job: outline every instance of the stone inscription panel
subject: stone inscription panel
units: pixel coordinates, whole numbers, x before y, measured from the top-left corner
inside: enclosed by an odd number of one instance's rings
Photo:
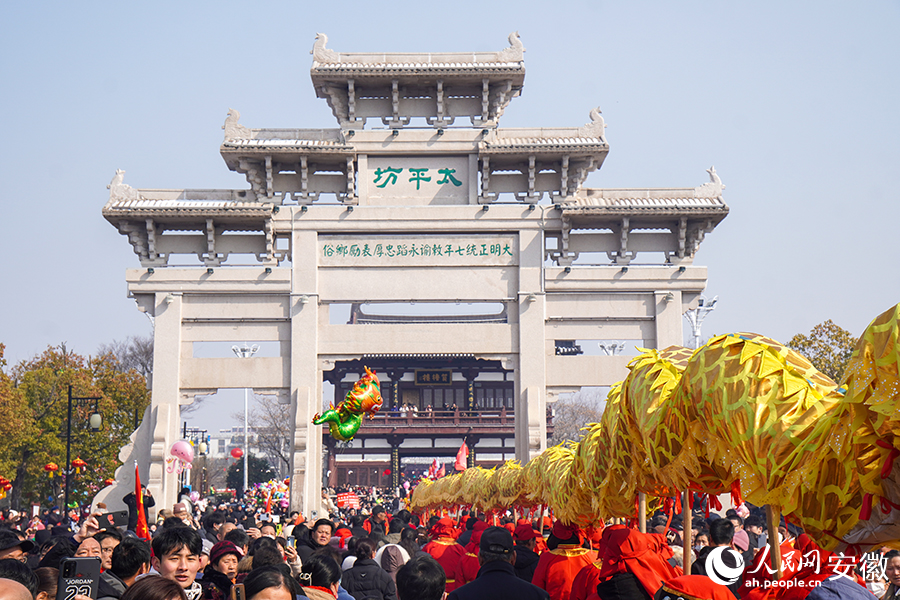
[[[405,156],[393,157],[368,157],[367,170],[359,175],[366,179],[369,204],[382,205],[402,204],[409,205],[452,204],[467,204],[469,196],[468,158],[464,156],[422,157]]]
[[[323,266],[357,267],[488,266],[508,266],[518,264],[517,236],[513,235],[495,235],[473,234],[471,235],[431,236],[380,235],[338,236],[321,235],[318,239],[318,265]]]

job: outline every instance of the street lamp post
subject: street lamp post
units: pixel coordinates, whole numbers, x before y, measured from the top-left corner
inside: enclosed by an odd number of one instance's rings
[[[89,422],[92,432],[98,432],[102,424],[102,418],[99,412],[98,408],[100,397],[74,397],[72,394],[72,385],[68,385],[68,403],[66,441],[66,463],[64,501],[64,506],[65,522],[69,524],[68,508],[70,491],[71,471],[71,432],[73,403],[79,406],[92,401],[94,404],[94,412],[89,418]]]
[[[711,301],[707,301],[705,298],[701,297],[698,303],[698,308],[689,310],[683,314],[688,321],[692,330],[692,344],[694,349],[699,348],[700,342],[700,333],[702,323],[706,316],[715,309],[718,298],[716,295]]]
[[[245,495],[248,488],[248,469],[249,447],[248,420],[248,388],[244,387],[244,427],[243,484],[243,492]],[[259,349],[259,345],[255,344],[251,346],[245,342],[243,346],[232,346],[232,350],[238,358],[251,358]]]

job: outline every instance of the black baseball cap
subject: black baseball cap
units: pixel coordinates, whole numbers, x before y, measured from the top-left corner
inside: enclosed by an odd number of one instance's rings
[[[483,530],[479,544],[480,550],[497,554],[507,555],[513,552],[515,548],[512,536],[508,529],[501,527],[493,526]]]
[[[20,546],[23,552],[28,552],[34,548],[34,543],[28,540],[20,540],[18,536],[11,531],[0,530],[0,551],[7,550],[16,546]]]

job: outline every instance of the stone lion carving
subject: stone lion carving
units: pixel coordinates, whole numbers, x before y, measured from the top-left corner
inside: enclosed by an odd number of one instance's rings
[[[583,127],[579,128],[579,133],[580,137],[590,137],[600,139],[603,143],[607,143],[605,136],[605,129],[607,127],[603,118],[601,109],[598,107],[591,110],[589,114],[591,122]]]
[[[128,185],[123,183],[125,171],[118,168],[110,183],[107,187],[110,191],[110,201],[121,200],[136,200],[142,198],[137,190]]]
[[[497,54],[497,62],[518,62],[524,60],[524,56],[525,48],[520,39],[518,31],[517,31],[510,34],[508,38],[510,45],[511,46],[502,50]]]
[[[328,39],[326,34],[322,33],[317,33],[313,48],[311,52],[315,62],[324,63],[328,63],[339,62],[340,54],[326,48],[326,46]]]
[[[226,141],[237,139],[248,139],[252,138],[252,134],[251,130],[238,123],[240,116],[239,110],[229,108],[226,119],[222,128],[225,132],[224,137]]]

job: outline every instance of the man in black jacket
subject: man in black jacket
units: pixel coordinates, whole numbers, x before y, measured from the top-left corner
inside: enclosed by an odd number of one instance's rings
[[[535,539],[540,535],[535,532],[530,524],[521,524],[516,527],[513,537],[515,544],[515,553],[516,557],[515,566],[515,572],[518,577],[526,581],[531,582],[539,560],[539,556],[535,551],[536,543]]]
[[[448,600],[549,600],[549,594],[542,589],[518,578],[515,573],[516,553],[511,535],[507,529],[499,527],[491,527],[483,531],[479,546],[479,562],[481,566],[475,580],[449,593]]]
[[[395,583],[385,570],[374,560],[376,543],[367,537],[357,543],[356,552],[357,559],[352,568],[342,573],[341,584],[356,600],[398,600]]]
[[[735,531],[734,525],[730,520],[721,518],[714,521],[710,526],[710,545],[701,549],[696,560],[692,565],[691,574],[708,576],[708,570],[713,566],[707,564],[707,557],[716,547],[724,546],[734,550],[733,539]],[[726,551],[721,555],[726,567],[737,568],[739,555],[735,550],[732,554]],[[739,578],[734,584],[727,586],[737,599],[741,583]]]
[[[147,542],[133,537],[126,537],[114,548],[111,559],[111,568],[101,573],[98,585],[98,598],[102,600],[114,600],[120,598],[128,587],[134,583],[137,577],[148,572],[150,568],[151,558],[150,546]]]

